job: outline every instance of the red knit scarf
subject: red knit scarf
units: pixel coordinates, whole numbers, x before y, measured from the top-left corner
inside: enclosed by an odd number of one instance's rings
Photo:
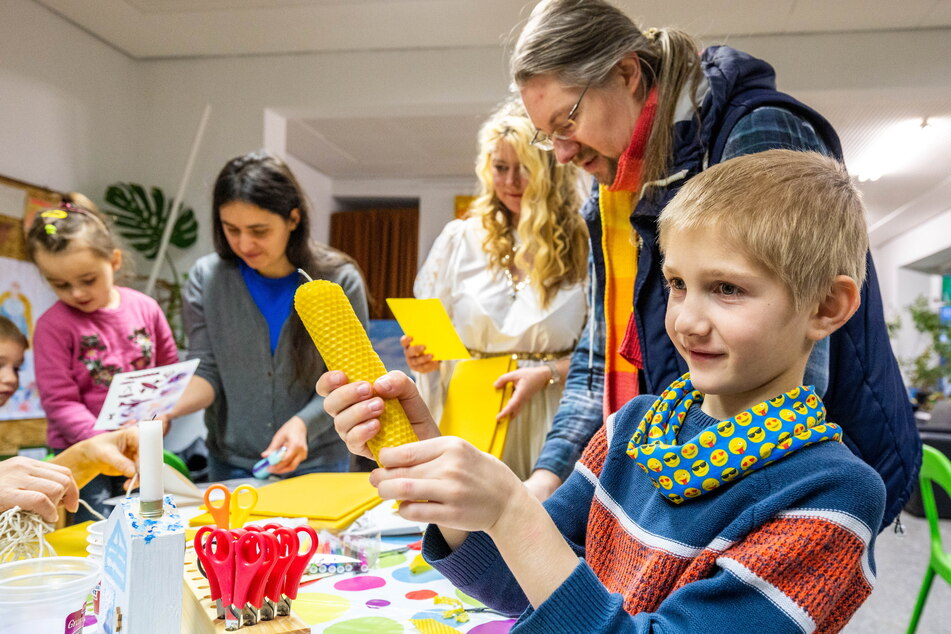
[[[604,310],[606,323],[604,416],[614,412],[639,393],[637,371],[642,364],[633,311],[633,296],[638,254],[629,218],[640,193],[645,150],[656,112],[657,94],[655,87],[649,94],[634,127],[630,144],[619,160],[615,181],[608,188],[601,184],[599,191],[602,228],[602,248],[605,266]]]

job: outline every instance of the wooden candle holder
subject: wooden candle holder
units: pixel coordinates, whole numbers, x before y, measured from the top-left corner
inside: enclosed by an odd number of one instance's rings
[[[211,598],[209,585],[207,580],[198,569],[193,543],[186,543],[184,569],[184,592],[182,602],[182,615],[181,630],[182,634],[225,634],[225,620],[217,618],[216,604]],[[260,621],[257,625],[240,627],[235,634],[310,634],[312,628],[291,611],[291,615],[278,617],[269,621]]]

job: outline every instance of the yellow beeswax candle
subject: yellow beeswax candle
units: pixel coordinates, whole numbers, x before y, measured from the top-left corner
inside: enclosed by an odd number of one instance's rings
[[[386,368],[374,350],[366,333],[341,287],[337,284],[324,280],[314,280],[301,285],[296,291],[294,301],[295,308],[316,346],[328,369],[344,371],[350,381],[364,380],[371,383],[387,372]],[[396,399],[385,399],[384,410],[379,417],[381,428],[379,433],[367,443],[376,461],[381,447],[394,446],[418,440],[404,411]]]

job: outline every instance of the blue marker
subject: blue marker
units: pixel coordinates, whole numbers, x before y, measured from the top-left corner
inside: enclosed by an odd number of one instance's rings
[[[282,461],[287,451],[287,447],[282,447],[278,450],[273,452],[266,457],[257,462],[252,469],[252,474],[259,479],[267,479],[271,474],[268,468]]]

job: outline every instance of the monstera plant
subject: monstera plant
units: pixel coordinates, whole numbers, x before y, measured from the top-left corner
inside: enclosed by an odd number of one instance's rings
[[[105,202],[112,207],[106,210],[118,232],[129,245],[150,261],[156,258],[171,212],[172,200],[167,198],[161,188],[152,186],[148,191],[140,184],[119,182],[108,186],[105,195]],[[173,260],[166,250],[164,260],[171,273],[171,279],[159,278],[156,282],[156,298],[164,310],[179,348],[184,348],[186,344],[184,329],[181,316],[182,300],[181,291],[184,277],[179,275]],[[198,224],[192,209],[183,205],[172,228],[170,244],[181,249],[191,247],[197,239]]]

